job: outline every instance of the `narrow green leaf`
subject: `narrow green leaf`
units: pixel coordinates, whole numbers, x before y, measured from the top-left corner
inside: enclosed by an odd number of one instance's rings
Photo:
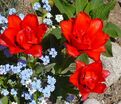
[[[108,57],[112,57],[113,56],[112,51],[112,45],[110,40],[106,43],[105,47],[106,45],[106,52],[103,54]]]
[[[55,66],[55,63],[51,63],[53,64],[50,64],[44,67],[46,68],[44,69],[47,73],[48,72]]]
[[[116,3],[116,0],[112,0],[106,4],[101,5],[94,9],[95,10],[90,11],[90,16],[91,14],[92,18],[100,18],[104,20],[108,19],[108,17],[110,12],[114,7]],[[96,0],[96,1],[97,1],[98,0]]]
[[[90,11],[91,11],[97,8],[102,5],[103,5],[103,0],[90,0],[90,3],[89,1],[85,9],[84,10],[85,12],[90,13]]]
[[[121,29],[119,27],[112,23],[107,23],[104,29],[105,33],[108,33],[106,34],[111,35],[109,36],[113,38],[120,37],[121,37]]]
[[[83,11],[86,6],[88,2],[88,0],[75,0],[76,13],[77,14],[81,11]]]
[[[69,67],[62,71],[61,74],[65,74],[69,71],[74,72],[76,64],[75,66],[75,63],[73,63],[69,65]]]
[[[68,17],[69,18],[74,16],[75,11],[75,7],[71,4],[67,3],[62,0],[55,0],[55,4],[57,8],[58,8],[60,12],[67,15]]]

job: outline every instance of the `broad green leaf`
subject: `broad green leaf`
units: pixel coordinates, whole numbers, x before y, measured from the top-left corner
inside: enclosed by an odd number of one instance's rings
[[[83,10],[88,13],[93,10],[97,8],[102,5],[103,5],[103,0],[90,0],[87,5],[85,9]]]
[[[109,14],[110,12],[114,7],[116,3],[116,0],[111,0],[111,1],[107,3],[100,6],[99,6],[93,10],[91,11],[90,12],[91,17],[92,15],[92,18],[100,18],[104,20],[108,19]],[[98,0],[96,0],[96,1],[97,1]]]
[[[106,52],[104,54],[105,56],[109,57],[113,56],[112,51],[112,45],[110,40],[106,43],[105,47],[106,45]]]
[[[60,39],[62,37],[61,33],[61,29],[60,28],[57,28],[53,29],[50,33],[54,35],[57,39]]]
[[[67,15],[68,17],[69,18],[74,16],[75,11],[75,7],[71,4],[67,3],[62,0],[55,0],[55,4],[57,8],[58,8],[60,12]]]
[[[112,23],[107,23],[104,29],[105,33],[108,33],[106,34],[111,35],[109,36],[113,38],[117,37],[121,37],[121,29],[119,27]]]
[[[77,60],[79,60],[88,64],[89,63],[89,59],[87,55],[85,54],[80,55],[78,58],[77,56]]]
[[[0,99],[0,101],[1,103],[0,104],[4,104],[8,104],[8,97],[7,96]]]
[[[76,13],[77,14],[81,11],[83,11],[86,6],[88,2],[88,0],[75,0]]]

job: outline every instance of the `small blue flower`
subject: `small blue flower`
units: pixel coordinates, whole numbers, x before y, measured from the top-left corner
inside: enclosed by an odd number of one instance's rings
[[[15,89],[11,89],[11,93],[10,91],[11,95],[16,96],[17,95],[17,91]]]
[[[47,77],[48,79],[47,83],[51,85],[54,85],[56,83],[56,79],[55,78],[48,75]]]
[[[37,104],[35,100],[33,100],[28,104]]]
[[[42,56],[39,58],[42,60],[44,65],[46,65],[50,63],[50,59],[49,56],[45,55],[45,56],[46,57]]]
[[[7,96],[9,93],[7,89],[2,89],[1,94],[5,96]]]
[[[25,67],[25,69],[21,71],[19,76],[21,79],[22,80],[26,80],[24,81],[29,80],[33,73],[32,69],[26,69]]]
[[[49,51],[49,55],[53,56],[51,57],[54,58],[57,56],[57,50],[56,52],[55,48],[51,48]]]
[[[0,14],[0,24],[7,24],[8,22],[7,18],[6,18]]]
[[[51,19],[50,18],[46,18],[43,20],[43,24],[44,23],[51,26],[53,23]]]
[[[49,4],[45,4],[44,3],[43,8],[49,12],[51,11],[51,6]]]
[[[69,94],[66,99],[66,101],[71,102],[74,100],[74,95],[70,94]]]
[[[25,15],[22,13],[20,13],[19,16],[21,19],[22,21],[24,19]]]
[[[42,3],[47,4],[50,2],[47,0],[42,0]]]
[[[9,11],[9,15],[15,14],[17,12],[15,8],[10,8]]]
[[[23,98],[24,96],[25,100],[31,100],[32,99],[32,95],[28,93],[25,93],[25,91],[22,95]]]
[[[34,11],[35,10],[39,10],[41,6],[39,2],[35,2],[33,6]]]

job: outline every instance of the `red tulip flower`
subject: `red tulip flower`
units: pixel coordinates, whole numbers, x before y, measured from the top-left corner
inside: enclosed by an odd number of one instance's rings
[[[72,19],[62,21],[60,24],[63,34],[67,41],[66,46],[68,54],[69,54],[74,57],[76,57],[83,53],[89,54],[87,55],[89,56],[95,60],[99,60],[100,58],[100,53],[105,51],[105,47],[104,46],[107,41],[108,41],[109,37],[106,33],[103,32],[103,24],[102,20],[97,18],[95,19],[91,19],[90,16],[89,16],[83,12],[80,12],[77,16],[76,18],[70,18]]]
[[[13,54],[21,53],[30,54],[36,57],[38,57],[42,55],[42,48],[41,44],[44,34],[46,33],[47,27],[45,24],[39,24],[38,20],[36,15],[32,14],[28,14],[22,21],[17,15],[12,15],[8,16],[8,27],[4,32],[1,36],[0,34],[0,45],[2,45],[6,46],[10,49],[10,53]]]
[[[103,67],[101,62],[100,61],[92,63],[93,64],[86,65],[85,63],[78,61],[76,61],[76,70],[70,77],[70,82],[79,89],[80,92],[82,96],[83,101],[84,100],[86,100],[88,96],[91,92],[99,93],[99,94],[104,92],[106,89],[107,88],[105,84],[104,85],[105,79],[109,74],[110,73],[106,70],[103,70]]]

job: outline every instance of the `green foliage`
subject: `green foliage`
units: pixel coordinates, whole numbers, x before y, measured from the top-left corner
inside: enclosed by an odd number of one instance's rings
[[[75,63],[71,63],[67,68],[64,68],[66,69],[62,71],[61,74],[65,74],[70,71],[70,72],[74,72],[76,67]]]
[[[66,98],[69,93],[77,95],[75,94],[78,94],[78,91],[76,90],[74,90],[74,86],[69,82],[69,76],[57,76],[56,79],[57,84],[56,82],[56,88],[51,97],[52,101],[54,101],[55,102],[58,96],[62,96],[64,100],[65,97]]]
[[[8,97],[6,95],[4,98],[3,96],[0,100],[0,104],[8,104]]]
[[[117,26],[115,24],[108,22],[110,23],[107,23],[104,29],[104,30],[109,36],[113,38],[120,37],[121,37],[121,29]]]
[[[54,29],[49,33],[52,34],[58,39],[61,39],[62,35],[61,34],[61,29],[58,27]]]
[[[87,55],[85,54],[80,55],[78,58],[77,56],[77,60],[79,60],[86,63],[87,65],[89,63],[89,59]]]
[[[102,5],[97,5],[98,7],[91,11],[90,10],[90,15],[94,18],[100,18],[104,20],[107,20],[110,12],[114,7],[116,2],[115,0],[111,0],[111,1],[105,4],[104,2]],[[96,0],[96,1],[97,1],[98,0]]]
[[[81,11],[83,11],[88,3],[88,0],[75,0],[75,2],[76,14],[77,14]]]
[[[86,12],[89,14],[91,11],[95,10],[99,7],[103,5],[103,0],[90,0],[84,10]]]
[[[105,47],[106,45],[106,52],[104,54],[105,56],[109,57],[113,56],[112,51],[112,45],[110,40],[106,43]]]
[[[61,0],[55,0],[55,4],[57,8],[58,8],[60,12],[67,15],[69,17],[67,18],[73,17],[75,12],[75,8],[74,5],[70,4],[65,1]]]

